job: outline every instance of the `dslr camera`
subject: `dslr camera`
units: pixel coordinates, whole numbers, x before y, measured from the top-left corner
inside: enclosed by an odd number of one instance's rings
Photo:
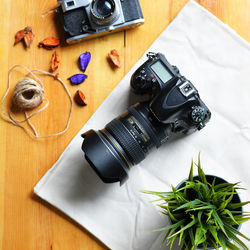
[[[105,183],[119,182],[122,184],[128,177],[128,173],[130,168],[145,159],[146,155],[154,148],[158,148],[169,139],[170,136],[179,133],[189,133],[204,128],[205,124],[210,120],[211,113],[207,107],[200,98],[198,91],[191,82],[181,75],[177,67],[170,64],[162,53],[147,53],[148,60],[135,71],[131,78],[131,88],[137,94],[150,94],[149,101],[140,102],[130,107],[122,114],[107,124],[104,129],[98,131],[90,130],[82,135],[84,139],[82,146],[86,159],[99,176]]]
[[[144,20],[140,5],[139,0],[58,0],[58,12],[61,17],[64,30],[65,31],[66,41],[69,44],[75,43],[87,39],[107,34],[113,31],[119,31],[125,29],[132,28],[144,23]]]

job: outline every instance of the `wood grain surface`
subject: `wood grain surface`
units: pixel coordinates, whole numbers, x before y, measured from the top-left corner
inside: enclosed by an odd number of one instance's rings
[[[78,131],[82,127],[112,90],[158,36],[176,16],[181,9],[187,2],[187,0],[140,0],[145,19],[145,24],[138,28],[124,32],[116,33],[68,47],[61,47],[56,49],[60,60],[60,64],[58,72],[67,85],[72,95],[79,89],[85,93],[88,105],[84,107],[74,106],[70,127],[66,134],[55,138],[39,140],[34,140],[22,130],[0,119],[0,213],[0,250],[66,250],[70,249],[99,250],[107,248],[85,230],[58,211],[33,195],[33,188],[40,179],[52,166]],[[38,43],[46,37],[51,36],[60,36],[58,29],[59,22],[54,13],[50,13],[45,16],[41,15],[57,6],[56,0],[0,0],[0,25],[1,29],[0,40],[0,94],[2,98],[7,86],[7,79],[8,71],[14,64],[21,64],[33,69],[49,70],[49,64],[52,52],[38,47]],[[49,109],[31,119],[41,135],[55,132],[64,128],[67,120],[67,113],[69,109],[69,101],[61,85],[56,81],[47,77],[42,77],[45,87],[46,96],[50,101]],[[198,2],[225,23],[229,25],[250,43],[250,0],[200,0]],[[71,86],[66,78],[80,71],[77,64],[78,55],[89,50],[92,54],[92,60],[87,70],[88,78],[85,83],[79,86]],[[26,50],[22,43],[13,46],[15,32],[29,25],[33,27],[35,38],[31,48]],[[122,69],[112,70],[106,59],[107,53],[112,49],[117,49],[122,54]],[[24,71],[18,70],[13,73],[12,89],[17,80],[24,76]],[[8,106],[11,101],[8,97]]]

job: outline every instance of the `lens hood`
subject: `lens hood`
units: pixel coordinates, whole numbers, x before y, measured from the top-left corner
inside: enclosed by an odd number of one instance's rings
[[[102,180],[103,182],[108,183],[120,182],[122,186],[128,177],[128,166],[122,161],[117,152],[113,147],[113,146],[105,137],[100,131],[90,130],[82,135],[84,139],[82,145],[82,149],[85,153],[85,157],[88,162],[93,169]]]

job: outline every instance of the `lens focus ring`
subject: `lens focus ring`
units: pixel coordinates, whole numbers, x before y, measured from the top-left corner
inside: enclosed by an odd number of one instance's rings
[[[126,128],[120,120],[116,119],[115,119],[108,123],[106,127],[113,136],[119,143],[131,159],[135,165],[136,164],[137,164],[145,158],[145,154],[139,144]]]
[[[111,23],[115,19],[117,18],[118,14],[115,1],[113,0],[93,0],[92,4],[91,5],[91,13],[93,21],[100,25],[105,24]]]

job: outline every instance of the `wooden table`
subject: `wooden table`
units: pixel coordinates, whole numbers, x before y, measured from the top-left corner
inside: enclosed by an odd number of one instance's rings
[[[187,0],[141,0],[142,9],[146,20],[144,25],[136,29],[118,33],[88,41],[72,46],[56,48],[60,58],[59,75],[65,81],[72,95],[80,88],[85,94],[89,105],[85,107],[80,107],[74,104],[73,114],[69,130],[64,135],[54,138],[39,140],[34,140],[21,129],[13,126],[0,119],[0,157],[1,161],[0,174],[0,250],[7,250],[64,250],[75,249],[96,250],[108,249],[85,230],[58,211],[33,195],[33,188],[40,179],[52,166],[78,131],[82,127],[112,90],[157,37],[161,33],[187,2]],[[8,70],[15,64],[25,65],[31,69],[37,68],[49,71],[49,64],[52,52],[44,49],[38,48],[37,44],[47,36],[59,36],[54,13],[50,13],[43,17],[42,14],[56,7],[56,0],[2,0],[0,6],[0,25],[1,29],[0,50],[0,63],[1,67],[0,76],[1,81],[0,88],[1,98],[6,89]],[[57,82],[47,77],[42,77],[45,87],[46,96],[51,101],[48,109],[32,119],[40,134],[43,135],[63,129],[67,120],[67,113],[69,109],[68,99],[61,85]],[[200,0],[199,3],[235,30],[250,43],[250,0]],[[70,76],[80,71],[77,65],[78,56],[85,51],[90,51],[92,55],[92,60],[87,70],[88,78],[86,82],[79,86],[71,86],[66,79]],[[13,47],[15,32],[29,25],[32,26],[35,34],[35,38],[31,48],[26,50],[21,43]],[[106,60],[107,53],[112,49],[117,49],[122,54],[122,69],[112,70]],[[12,88],[17,80],[23,77],[23,71],[18,70],[13,73]]]

